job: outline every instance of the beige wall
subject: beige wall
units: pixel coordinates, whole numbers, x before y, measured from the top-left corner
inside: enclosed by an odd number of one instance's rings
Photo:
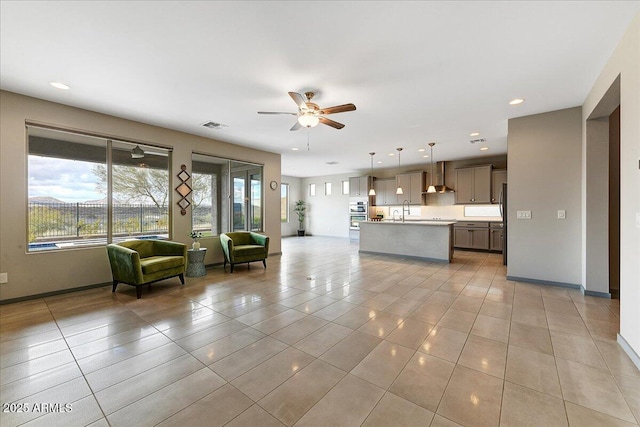
[[[282,183],[289,184],[289,221],[281,223],[281,236],[297,236],[298,224],[297,216],[293,209],[297,200],[304,199],[304,195],[302,191],[301,182],[300,178],[288,176],[282,176]]]
[[[512,277],[574,285],[581,285],[581,151],[581,107],[513,119],[508,121],[508,241],[508,276]],[[516,211],[532,211],[532,218],[527,220],[516,218]],[[557,219],[557,210],[566,210],[566,220]]]
[[[264,182],[280,181],[280,155],[238,146],[188,134],[24,96],[0,90],[0,272],[8,273],[9,283],[0,285],[0,300],[10,299],[102,283],[111,282],[111,275],[104,247],[26,254],[27,188],[27,150],[25,124],[26,120],[133,140],[173,147],[171,189],[178,185],[177,172],[182,164],[186,164],[190,173],[192,151],[238,160],[264,164]],[[281,253],[279,203],[279,191],[272,191],[267,188],[265,192],[265,231],[271,238],[270,249],[272,253]],[[191,228],[191,215],[182,216],[174,200],[172,212],[172,240],[190,243],[187,234]],[[208,248],[206,263],[223,262],[219,242],[216,238],[202,239],[202,245]]]
[[[621,181],[620,188],[620,238],[620,337],[619,341],[630,352],[626,344],[635,352],[635,362],[640,368],[640,327],[640,266],[640,120],[640,14],[637,14],[629,28],[616,48],[592,88],[583,105],[583,130],[582,143],[584,152],[591,149],[587,144],[587,121],[616,79],[620,75],[620,103],[621,107],[620,130],[620,149],[621,153],[620,172]],[[587,179],[589,170],[582,178],[583,192],[587,192]],[[583,163],[585,170],[589,167],[585,157]]]
[[[301,179],[301,194],[303,199],[307,201],[307,206],[306,229],[311,235],[326,236],[349,237],[349,215],[348,211],[349,201],[349,195],[342,195],[342,181],[348,181],[349,177],[360,176],[362,175],[352,173],[348,174],[332,175],[308,178]],[[332,183],[332,194],[328,196],[324,194],[324,185],[327,181]],[[316,184],[316,196],[310,196],[308,190],[310,184]]]

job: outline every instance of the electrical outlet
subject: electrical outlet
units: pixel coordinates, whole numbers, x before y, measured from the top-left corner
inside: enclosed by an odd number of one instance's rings
[[[517,211],[517,219],[530,219],[532,218],[532,214],[531,211]]]
[[[8,273],[0,273],[0,284],[4,284],[8,283]]]
[[[560,219],[566,219],[566,211],[564,210],[558,210],[557,213],[557,218]]]

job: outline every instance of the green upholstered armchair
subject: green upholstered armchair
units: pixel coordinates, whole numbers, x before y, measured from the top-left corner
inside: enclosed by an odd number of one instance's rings
[[[268,257],[269,243],[269,237],[264,235],[253,232],[231,232],[220,234],[220,240],[224,255],[224,268],[227,262],[231,264],[231,273],[233,273],[235,264],[244,263],[249,263],[255,261],[262,261],[266,269],[266,258]]]
[[[187,246],[181,243],[159,240],[133,240],[107,245],[107,250],[113,277],[113,285],[112,292],[115,292],[118,283],[124,283],[136,287],[137,298],[141,298],[141,286],[172,277],[178,276],[183,286],[187,256]]]

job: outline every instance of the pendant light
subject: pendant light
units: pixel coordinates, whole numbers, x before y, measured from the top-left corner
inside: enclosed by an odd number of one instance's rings
[[[396,148],[396,149],[398,152],[398,175],[400,172],[400,154],[403,149],[404,148]],[[403,195],[403,188],[398,185],[396,192],[397,195]]]
[[[370,152],[371,160],[371,172],[370,174],[372,178],[371,180],[373,181],[373,157],[375,154],[375,152]],[[376,194],[375,190],[372,186],[368,194],[370,196],[376,196]]]
[[[430,184],[427,190],[427,193],[435,193],[436,191],[435,187],[433,184],[433,147],[436,143],[432,142],[430,144],[429,142],[430,149],[431,165]]]

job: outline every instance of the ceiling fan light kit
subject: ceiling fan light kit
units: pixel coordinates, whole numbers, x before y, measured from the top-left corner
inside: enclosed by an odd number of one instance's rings
[[[267,114],[274,115],[281,114],[298,116],[297,121],[290,129],[290,131],[295,131],[302,127],[311,128],[316,126],[320,123],[338,129],[342,129],[345,125],[323,116],[327,115],[356,110],[356,106],[350,103],[326,108],[321,108],[310,100],[314,97],[314,92],[305,92],[304,96],[296,92],[287,92],[298,107],[298,113],[280,112],[258,112],[258,114]]]
[[[312,112],[306,112],[304,113],[298,117],[298,122],[300,125],[308,128],[317,126],[319,122],[319,118]]]
[[[137,159],[144,158],[145,154],[143,150],[138,146],[140,145],[136,145],[131,151],[131,158],[133,159]]]

